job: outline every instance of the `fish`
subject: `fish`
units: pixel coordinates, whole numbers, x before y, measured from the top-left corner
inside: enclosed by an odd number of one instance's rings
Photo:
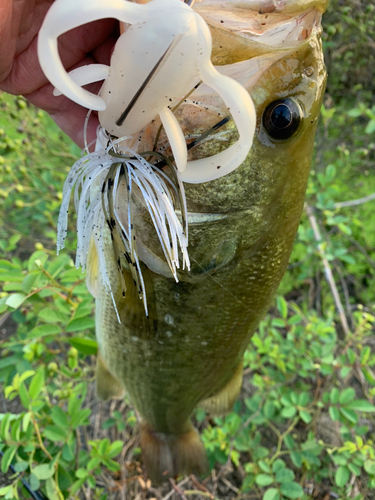
[[[98,134],[97,152],[85,157],[79,167],[89,158],[95,159],[96,179],[84,182],[75,170],[66,189],[66,201],[75,182],[86,193],[76,202],[83,231],[80,258],[85,260],[88,289],[95,298],[95,316],[98,357],[96,372],[97,395],[103,400],[127,394],[140,417],[140,440],[143,460],[150,478],[156,484],[180,474],[205,474],[208,466],[204,446],[190,419],[196,407],[202,408],[215,417],[231,411],[241,389],[243,355],[255,330],[269,308],[288,263],[301,216],[313,151],[315,133],[326,82],[321,40],[321,17],[328,3],[323,0],[225,0],[201,0],[191,7],[208,25],[212,38],[212,62],[218,72],[239,82],[252,98],[256,114],[252,143],[245,160],[229,173],[201,182],[191,177],[188,166],[177,175],[169,164],[173,158],[172,144],[159,119],[152,120],[139,133],[120,139],[103,130]],[[237,142],[239,135],[235,120],[223,98],[205,82],[197,81],[189,93],[170,107],[187,143],[188,163],[219,154]],[[164,176],[159,192],[164,193],[173,185],[160,213],[165,215],[173,207],[176,219],[168,225],[158,225],[153,205],[157,195],[144,184],[147,176]],[[111,143],[114,160],[101,175],[103,153]],[[134,182],[136,165],[145,169],[138,183]],[[104,223],[94,224],[99,211],[104,214]],[[183,265],[175,258],[179,242]],[[147,170],[145,159],[152,162],[152,170]],[[66,219],[67,201],[62,210]]]

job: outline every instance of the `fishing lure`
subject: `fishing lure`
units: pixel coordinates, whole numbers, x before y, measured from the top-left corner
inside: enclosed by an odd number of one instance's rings
[[[134,281],[147,309],[132,225],[129,193],[126,224],[116,213],[116,189],[125,174],[128,191],[133,181],[140,190],[153,221],[168,264],[177,282],[176,270],[179,266],[177,246],[178,241],[183,255],[183,267],[189,267],[186,215],[186,205],[182,182],[201,183],[219,178],[238,168],[245,159],[251,147],[255,129],[256,115],[251,97],[241,84],[218,71],[211,63],[211,34],[205,21],[186,4],[177,0],[154,0],[142,5],[123,0],[81,0],[78,9],[76,0],[57,0],[51,6],[39,34],[38,51],[41,68],[55,87],[55,95],[63,94],[88,109],[98,111],[101,127],[97,143],[97,150],[104,147],[99,138],[111,146],[105,151],[86,156],[75,165],[67,180],[59,223],[58,249],[63,248],[67,222],[67,207],[71,190],[75,184],[75,203],[78,214],[78,241],[77,264],[85,268],[91,230],[96,233],[102,270],[106,276],[102,239],[104,218],[110,229],[121,275],[121,259],[125,259],[132,269]],[[196,86],[202,81],[214,90],[223,100],[237,127],[239,139],[225,150],[210,157],[188,161],[187,143],[181,128],[172,110],[175,105]],[[115,46],[110,65],[94,64],[77,68],[68,74],[61,63],[57,46],[58,36],[82,24],[111,16],[130,25],[120,37]],[[162,122],[171,149],[176,170],[171,166],[173,177],[172,190],[176,191],[185,224],[183,229],[173,207],[173,195],[169,194],[171,182],[144,158],[151,153],[137,155],[130,147],[119,155],[113,141],[121,145],[138,134],[158,117]],[[93,180],[103,174],[103,165],[108,175],[102,185],[103,197],[89,189]],[[104,79],[99,95],[94,95],[81,86]],[[150,154],[158,160],[156,152]],[[105,285],[110,289],[108,278]],[[118,157],[112,156],[115,149]]]
[[[58,90],[80,105],[99,112],[100,123],[111,134],[117,137],[128,136],[137,133],[159,115],[168,137],[181,180],[192,183],[206,182],[230,173],[244,161],[250,149],[255,128],[255,111],[250,95],[239,83],[217,71],[210,61],[212,43],[209,28],[201,16],[179,0],[154,0],[142,5],[122,0],[81,0],[78,9],[76,0],[55,1],[48,13],[39,34],[38,49],[40,63],[45,74]],[[186,140],[170,106],[190,91],[200,79],[221,96],[234,119],[239,135],[239,140],[223,152],[204,159],[187,162]],[[58,36],[82,24],[110,17],[131,25],[120,37],[115,46],[110,65],[94,64],[81,67],[67,74],[61,62],[57,47]],[[85,90],[80,86],[105,79],[99,97]]]

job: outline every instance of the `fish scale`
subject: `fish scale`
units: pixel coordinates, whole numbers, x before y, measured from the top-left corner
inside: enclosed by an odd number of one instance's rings
[[[87,266],[88,288],[96,297],[96,333],[98,341],[97,391],[100,398],[120,397],[126,390],[140,416],[140,437],[143,460],[150,478],[157,483],[182,473],[202,474],[208,469],[203,446],[189,418],[198,405],[215,415],[229,413],[240,390],[242,358],[252,336],[270,304],[285,271],[300,220],[312,155],[315,131],[326,80],[320,37],[320,22],[327,0],[227,0],[201,0],[191,8],[176,0],[152,0],[143,4],[110,1],[120,19],[130,23],[117,43],[100,98],[86,93],[76,82],[90,83],[104,73],[101,65],[73,70],[77,82],[60,70],[40,37],[39,48],[43,68],[53,82],[56,73],[67,96],[98,111],[103,128],[98,132],[97,151],[76,164],[64,190],[63,207],[59,224],[59,249],[65,239],[68,199],[76,181],[75,202],[84,231],[80,230],[77,262]],[[100,205],[95,182],[88,201],[89,186],[85,171],[99,179],[117,179],[113,162],[119,159],[132,173],[129,194],[121,181],[113,198],[108,193],[114,187],[107,182]],[[106,6],[97,0],[95,14],[88,0],[83,0],[93,21],[106,13]],[[118,222],[129,232],[131,259],[122,259],[128,240],[121,241]],[[176,43],[174,27],[160,10],[162,5],[169,7],[172,21],[180,26]],[[56,0],[50,10],[65,12],[66,3]],[[72,28],[76,20],[66,14],[64,23]],[[144,25],[149,28],[152,51],[148,47]],[[128,85],[118,84],[126,69]],[[187,268],[179,268],[179,249]],[[111,137],[108,132],[128,135],[121,138]],[[88,245],[90,227],[95,235]],[[121,124],[113,122],[113,117],[121,116]],[[175,50],[180,40],[185,50]],[[188,225],[185,229],[185,196]]]

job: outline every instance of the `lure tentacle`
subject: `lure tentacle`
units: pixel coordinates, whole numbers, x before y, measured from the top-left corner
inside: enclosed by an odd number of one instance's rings
[[[206,158],[188,162],[188,168],[180,174],[182,181],[190,183],[201,183],[219,178],[235,170],[245,159],[252,145],[256,122],[256,111],[252,100],[249,94],[242,85],[233,79],[220,73],[211,63],[211,54],[212,44],[208,26],[202,19],[198,17],[198,22],[200,26],[200,36],[201,51],[198,57],[198,72],[202,81],[214,90],[220,95],[231,114],[236,125],[240,137],[238,141],[227,149],[220,153]]]
[[[152,18],[155,7],[154,2],[164,4],[166,0],[155,0],[149,4],[143,5],[121,0],[108,0],[104,3],[100,0],[80,0],[77,10],[77,0],[65,0],[54,2],[48,12],[39,33],[38,40],[38,53],[40,65],[48,79],[65,95],[82,106],[98,111],[106,109],[106,103],[102,98],[83,89],[73,81],[64,68],[58,53],[57,38],[64,33],[84,24],[106,18],[114,18],[125,23],[133,24],[144,21],[148,18]]]
[[[104,80],[109,77],[110,66],[102,64],[93,64],[89,65],[82,66],[73,70],[68,73],[73,82],[81,87],[85,85],[99,81]],[[53,92],[54,96],[58,96],[62,95],[62,92],[56,88]]]
[[[169,108],[163,108],[159,114],[161,121],[168,137],[174,158],[177,168],[181,173],[185,170],[187,163],[187,150],[186,141],[180,126],[175,116]]]

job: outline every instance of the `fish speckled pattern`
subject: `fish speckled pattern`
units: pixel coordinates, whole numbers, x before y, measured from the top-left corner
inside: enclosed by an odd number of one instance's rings
[[[252,335],[268,308],[286,269],[301,215],[311,160],[316,126],[326,79],[320,39],[320,10],[324,2],[299,2],[306,5],[313,21],[303,37],[281,46],[264,45],[258,53],[259,37],[241,37],[241,50],[234,52],[228,49],[225,58],[219,50],[220,43],[239,35],[228,30],[222,33],[209,16],[204,17],[211,28],[214,40],[214,63],[225,64],[225,71],[233,71],[254,99],[258,120],[253,146],[245,162],[232,173],[207,183],[185,185],[188,212],[201,217],[190,216],[188,248],[192,270],[178,272],[178,283],[167,273],[154,272],[151,265],[141,264],[149,310],[148,319],[132,283],[130,271],[123,271],[128,291],[125,299],[121,296],[119,278],[108,229],[105,239],[107,267],[121,322],[118,322],[112,300],[99,273],[96,296],[96,326],[101,363],[98,373],[99,392],[104,398],[115,394],[115,380],[128,393],[142,420],[142,448],[147,469],[152,479],[157,482],[181,472],[204,472],[205,464],[202,447],[189,421],[193,409],[211,397],[210,407],[217,413],[229,412],[240,383],[231,384],[236,377],[240,380],[242,357]],[[292,98],[298,105],[302,115],[298,131],[287,140],[272,139],[268,134],[262,119],[266,107],[275,100]],[[218,115],[205,113],[201,108],[185,105],[175,113],[186,135],[197,136],[218,121]],[[217,135],[190,151],[191,159],[203,158],[225,149],[238,138],[233,122],[229,122]],[[146,214],[141,211],[135,225],[156,265],[163,269],[163,257],[152,225]],[[196,101],[209,103],[223,112],[227,112],[209,89],[202,86],[196,92]],[[291,2],[293,13],[282,12],[277,22],[295,19],[298,2]],[[205,16],[204,2],[197,2],[197,11]],[[144,138],[155,136],[155,129],[151,125]]]

